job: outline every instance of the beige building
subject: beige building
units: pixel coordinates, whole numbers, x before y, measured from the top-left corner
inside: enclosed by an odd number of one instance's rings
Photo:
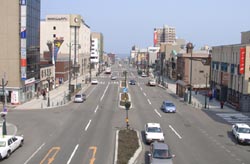
[[[41,21],[41,29],[40,36],[41,40],[40,45],[40,55],[42,60],[45,53],[49,51],[51,54],[51,58],[52,64],[61,61],[67,61],[71,60],[73,69],[73,75],[72,77],[76,78],[82,75],[88,74],[90,57],[90,40],[91,34],[90,27],[86,24],[81,16],[76,14],[69,14],[65,15],[47,15],[45,20]],[[50,49],[47,43],[52,42],[52,46]],[[55,80],[58,81],[58,79]]]
[[[175,27],[171,27],[167,25],[164,25],[163,28],[155,28],[154,31],[154,45],[159,47],[160,43],[172,44],[176,42],[176,34]]]
[[[250,110],[250,57],[249,59],[250,53],[250,31],[241,33],[241,44],[214,46],[212,49],[212,74],[211,78],[212,86],[214,92],[214,96],[219,100],[226,101],[234,106],[239,110],[249,112]]]
[[[39,40],[40,22],[40,0],[32,1],[3,0],[2,0],[0,7],[0,19],[2,23],[0,27],[0,77],[3,78],[7,85],[5,87],[7,94],[7,101],[13,104],[19,104],[23,102],[27,101],[31,99],[35,96],[36,91],[39,80],[39,75],[40,70],[39,65],[39,46],[40,38]],[[1,89],[0,95],[3,99],[3,92]]]

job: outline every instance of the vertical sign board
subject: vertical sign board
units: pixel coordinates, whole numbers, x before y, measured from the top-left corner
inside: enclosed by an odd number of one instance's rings
[[[244,47],[240,48],[240,57],[239,70],[239,74],[244,74],[245,64],[245,58],[246,52],[246,48],[242,48]]]
[[[155,28],[154,33],[154,46],[156,46],[157,42],[157,32]]]
[[[27,11],[26,0],[20,0],[21,12],[21,21],[20,34],[21,42],[20,40],[21,45],[20,46],[21,50],[20,54],[21,52],[20,64],[21,76],[21,80],[26,80],[26,73],[27,61],[26,44],[26,21]]]

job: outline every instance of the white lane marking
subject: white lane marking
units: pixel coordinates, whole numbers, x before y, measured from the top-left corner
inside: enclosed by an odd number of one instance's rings
[[[140,89],[142,90],[141,86]]]
[[[104,92],[100,100],[101,102],[102,100],[103,99],[106,92],[110,84],[108,83],[107,87],[106,87]]]
[[[41,151],[39,150],[46,144],[44,143],[30,156],[27,160],[26,160],[24,164],[26,164],[39,152],[37,151]]]
[[[154,109],[154,111],[160,116],[158,117],[162,117],[161,114],[156,110],[158,109]]]
[[[85,130],[86,132],[91,122],[91,120],[89,120],[89,121],[86,127],[85,126]]]
[[[79,144],[77,144],[69,159],[67,162],[67,164],[71,164],[70,163],[75,153],[78,148]]]
[[[150,105],[152,104],[148,98],[147,100]]]
[[[170,129],[177,135],[179,139],[183,139],[182,138],[177,132],[171,125],[169,125]]]
[[[99,107],[98,104],[94,112],[95,113],[96,113]]]
[[[146,96],[146,94],[147,93],[143,92],[144,96]]]

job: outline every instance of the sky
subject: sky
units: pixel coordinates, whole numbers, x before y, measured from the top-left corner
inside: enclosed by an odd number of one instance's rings
[[[130,54],[131,48],[135,45],[141,48],[146,48],[149,46],[153,46],[153,32],[154,28],[163,28],[164,24],[175,28],[177,37],[193,43],[196,50],[205,45],[215,46],[240,43],[241,39],[241,32],[246,31],[250,31],[250,0],[164,0],[41,0],[41,19],[43,19],[50,14],[80,14],[83,18],[85,23],[89,25],[92,32],[101,32],[104,37],[104,51],[109,53],[114,53],[118,55]]]

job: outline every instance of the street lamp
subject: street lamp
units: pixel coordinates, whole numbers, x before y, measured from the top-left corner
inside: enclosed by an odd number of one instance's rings
[[[50,107],[50,94],[49,96],[50,88],[50,77],[47,78],[48,86],[48,98],[47,107]]]
[[[2,86],[1,84],[2,88],[2,91],[4,96],[3,105],[3,112],[1,112],[1,116],[3,119],[2,132],[2,136],[7,135],[7,131],[6,122],[7,109],[5,105],[6,105],[6,98],[5,87],[8,83],[8,80],[5,84],[5,78],[2,78]]]
[[[205,110],[207,106],[207,93],[208,95],[207,90],[207,83],[208,75],[207,72],[205,76],[206,80],[206,82],[205,89],[206,87],[205,98]]]
[[[189,104],[191,104],[192,92],[192,52],[194,47],[192,43],[191,42],[187,43],[186,47],[187,51],[188,54],[190,51],[191,55],[190,60],[191,60],[190,67],[190,89],[189,100]]]

